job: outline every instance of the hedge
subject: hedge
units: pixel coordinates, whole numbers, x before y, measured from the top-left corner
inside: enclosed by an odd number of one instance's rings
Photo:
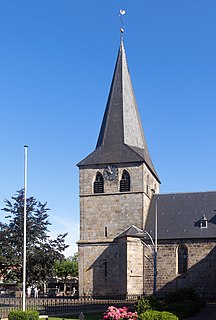
[[[39,312],[37,311],[10,311],[9,315],[8,316],[8,320],[38,320],[39,318]]]
[[[139,315],[138,318],[140,320],[179,320],[179,318],[175,315],[171,313],[164,311],[160,312],[160,311],[151,310],[147,310],[147,311]]]

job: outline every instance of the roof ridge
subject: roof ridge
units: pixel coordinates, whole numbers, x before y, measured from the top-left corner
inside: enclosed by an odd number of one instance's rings
[[[206,193],[215,193],[216,191],[216,190],[210,190],[208,191],[196,191],[182,192],[184,191],[180,192],[182,191],[178,192],[172,192],[156,194],[154,195],[156,196],[161,195],[159,196],[167,195],[171,195],[186,194],[199,194],[203,193],[201,194]]]

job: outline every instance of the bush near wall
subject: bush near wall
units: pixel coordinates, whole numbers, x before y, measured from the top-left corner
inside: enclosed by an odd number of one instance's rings
[[[39,318],[39,312],[35,311],[11,311],[8,316],[8,320],[38,320]]]
[[[177,291],[171,293],[166,296],[165,301],[164,310],[171,312],[178,316],[181,319],[191,316],[200,311],[201,308],[205,305],[205,301],[204,300],[199,298],[193,289],[189,288],[182,288],[182,289],[175,290]]]
[[[166,295],[165,300],[166,303],[180,302],[186,300],[196,301],[200,300],[200,299],[196,293],[194,289],[190,288],[181,288],[169,293],[169,294]]]
[[[140,320],[179,320],[179,318],[175,315],[171,313],[164,311],[160,312],[162,311],[151,310],[147,310],[147,311],[139,315],[138,318]]]
[[[145,311],[149,310],[153,310],[162,311],[162,305],[160,301],[156,298],[154,296],[150,296],[148,297],[144,297],[137,302],[134,307],[138,314],[144,313]]]
[[[150,310],[165,311],[169,312],[173,314],[181,319],[191,316],[198,312],[205,305],[205,301],[199,298],[194,290],[190,288],[182,288],[170,293],[166,296],[164,300],[160,301],[153,296],[147,297],[142,298],[136,303],[134,307],[138,314],[138,315],[145,314],[146,317],[146,311]]]
[[[175,302],[168,304],[165,306],[165,310],[166,310],[173,313],[179,317],[181,319],[191,316],[200,311],[201,307],[200,303],[197,301],[188,300],[184,300],[184,301]]]

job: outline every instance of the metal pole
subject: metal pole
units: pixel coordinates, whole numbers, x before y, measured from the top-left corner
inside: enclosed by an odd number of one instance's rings
[[[154,252],[154,283],[153,292],[154,296],[156,294],[157,286],[157,248],[158,236],[158,232],[157,228],[158,230],[157,221],[158,223],[157,219],[158,217],[157,206],[157,202],[156,200],[155,215],[155,235]]]
[[[24,148],[24,221],[23,240],[23,288],[22,292],[23,296],[23,306],[22,310],[25,311],[26,307],[26,204],[27,186],[27,154],[28,146],[25,145]]]

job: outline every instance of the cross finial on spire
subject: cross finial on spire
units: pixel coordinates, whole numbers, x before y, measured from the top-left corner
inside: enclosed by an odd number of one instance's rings
[[[124,28],[123,15],[127,14],[125,13],[127,12],[123,9],[120,9],[119,14],[121,25],[120,31],[122,35],[124,32]]]

